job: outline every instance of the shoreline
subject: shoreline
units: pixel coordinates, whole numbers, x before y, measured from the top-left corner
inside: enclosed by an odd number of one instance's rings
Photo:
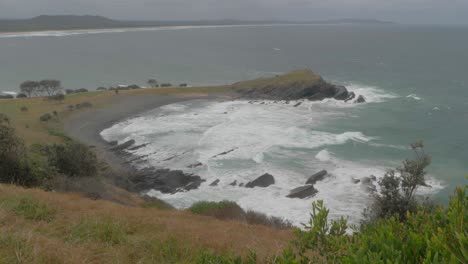
[[[118,99],[103,107],[93,108],[86,111],[74,113],[65,119],[63,128],[66,134],[72,138],[93,148],[98,156],[103,159],[112,170],[118,173],[131,173],[136,171],[134,167],[127,163],[125,159],[117,153],[111,150],[111,145],[101,137],[100,133],[105,129],[110,127],[115,124],[143,113],[169,104],[199,99],[214,100],[218,100],[230,95],[225,94],[215,95],[154,95],[147,94],[143,95],[120,95]]]

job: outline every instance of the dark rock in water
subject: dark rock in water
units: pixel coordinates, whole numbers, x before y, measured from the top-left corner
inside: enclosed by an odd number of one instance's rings
[[[361,183],[364,184],[372,184],[372,182],[370,178],[371,177],[364,177],[361,179]]]
[[[216,158],[216,157],[228,154],[231,152],[235,151],[237,148],[235,148],[230,150],[229,150],[218,154],[212,157],[212,158]]]
[[[148,143],[140,145],[127,149],[131,151],[132,151],[140,149],[147,146],[148,145],[150,144]]]
[[[302,199],[314,196],[318,191],[315,189],[313,185],[307,185],[292,189],[289,195],[286,196],[289,198],[297,198]]]
[[[350,92],[348,98],[345,99],[345,103],[346,102],[353,100],[356,96],[357,95],[353,92]]]
[[[237,180],[234,181],[228,185],[232,186],[237,186]]]
[[[116,146],[118,143],[118,141],[112,141],[107,143],[112,146]]]
[[[244,185],[244,183],[240,183],[239,186],[239,187],[243,187]]]
[[[217,186],[219,184],[220,180],[218,179],[214,181],[208,186]]]
[[[303,103],[301,102],[298,103],[293,106],[296,107],[297,107],[301,105]]]
[[[353,177],[352,181],[355,185],[356,184],[360,182],[362,180],[358,179],[354,179]]]
[[[186,167],[190,168],[194,168],[199,167],[203,165],[201,162],[197,162],[199,163],[192,164]]]
[[[116,146],[110,149],[113,151],[119,151],[124,150],[130,147],[135,144],[135,140],[129,140],[122,144]]]
[[[323,180],[328,173],[326,170],[322,170],[311,176],[309,178],[306,182],[306,184],[314,184],[318,181],[319,181]]]
[[[345,86],[335,86],[335,93],[333,97],[333,98],[337,100],[345,100],[349,97],[349,93]]]
[[[377,179],[375,175],[371,175],[369,178],[373,181],[376,181]]]
[[[181,191],[187,191],[197,189],[203,181],[199,176],[191,174],[186,174],[181,171],[174,171],[167,169],[163,169],[155,170],[147,169],[135,175],[130,177],[130,181],[134,184],[134,188],[139,192],[153,189],[160,191],[164,193],[173,193]]]
[[[248,188],[261,187],[267,187],[275,183],[275,180],[273,176],[267,173],[259,177],[253,181],[249,182],[244,186]]]
[[[228,112],[224,112],[224,114],[228,114]]]
[[[365,98],[361,95],[359,95],[359,97],[353,102],[358,103],[365,103],[366,102]]]

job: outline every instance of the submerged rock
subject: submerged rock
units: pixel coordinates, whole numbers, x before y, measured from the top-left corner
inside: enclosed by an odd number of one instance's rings
[[[204,165],[200,162],[194,164],[192,164],[186,167],[190,168],[194,168],[199,167]]]
[[[309,177],[309,178],[306,182],[306,184],[314,184],[318,181],[320,181],[324,179],[328,174],[329,173],[325,170],[322,170]]]
[[[220,180],[218,179],[216,179],[216,180],[212,182],[209,186],[217,186],[219,184]]]
[[[352,182],[355,184],[357,184],[362,180],[358,179],[354,179],[353,177]]]
[[[336,86],[334,87],[335,91],[335,95],[333,97],[334,99],[339,100],[345,100],[349,97],[349,93],[345,86]]]
[[[315,189],[313,185],[305,185],[291,190],[289,195],[286,196],[289,198],[297,198],[302,199],[314,196],[318,191]]]
[[[263,187],[267,187],[275,183],[275,180],[273,176],[267,173],[263,175],[252,181],[247,183],[245,186],[246,188]]]
[[[110,149],[113,151],[119,151],[124,150],[130,147],[135,144],[135,140],[131,140],[127,141],[122,144],[116,146]]]
[[[373,183],[371,178],[369,177],[364,177],[361,179],[361,183],[364,189],[369,192],[375,192],[377,191],[376,187]]]
[[[232,186],[237,186],[237,180],[234,181],[228,185]]]
[[[296,107],[297,107],[301,105],[302,103],[303,102],[298,102],[298,103],[293,106]]]
[[[176,193],[176,192],[193,190],[198,188],[204,180],[199,176],[191,174],[185,174],[184,172],[176,170],[176,171],[165,169],[154,170],[150,169],[147,169],[131,177],[130,176],[130,181],[134,184],[134,188],[139,192],[143,191],[147,191],[153,189],[159,191],[163,193]]]

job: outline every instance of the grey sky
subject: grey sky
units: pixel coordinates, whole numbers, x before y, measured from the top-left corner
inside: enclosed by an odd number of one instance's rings
[[[212,19],[254,19],[313,20],[347,18],[374,18],[384,20],[390,20],[402,23],[459,24],[468,24],[468,0],[138,0],[137,0],[0,0],[0,18],[30,17],[42,14],[96,14],[118,19],[173,20]]]

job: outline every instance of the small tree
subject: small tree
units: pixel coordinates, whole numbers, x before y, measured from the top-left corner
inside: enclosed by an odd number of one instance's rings
[[[147,82],[147,83],[150,87],[155,88],[159,86],[157,80],[153,79],[149,79]]]
[[[40,86],[39,82],[33,81],[24,81],[20,86],[20,91],[23,93],[28,95],[28,97],[31,97],[32,94],[37,94]]]
[[[401,221],[405,221],[407,212],[413,212],[417,207],[417,203],[414,196],[418,187],[426,185],[425,180],[426,171],[424,170],[431,164],[431,157],[424,152],[424,144],[420,141],[410,145],[415,154],[415,159],[406,159],[401,166],[394,170],[389,170],[379,182],[380,189],[380,193],[376,195],[372,207],[365,212],[366,220],[372,220],[380,218],[387,218],[397,215]]]
[[[48,80],[43,80],[38,83],[40,83],[41,91],[46,92],[48,96],[54,95],[55,94],[62,90],[61,83],[59,80],[46,79]]]

